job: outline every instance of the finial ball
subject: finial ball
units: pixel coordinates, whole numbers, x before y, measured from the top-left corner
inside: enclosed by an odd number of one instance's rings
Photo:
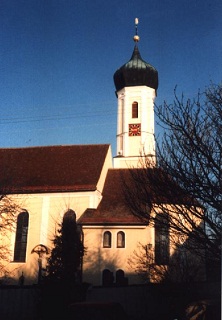
[[[139,42],[140,38],[138,35],[135,35],[133,38],[134,42]]]
[[[139,19],[137,18],[135,18],[135,25],[138,25],[139,21]]]

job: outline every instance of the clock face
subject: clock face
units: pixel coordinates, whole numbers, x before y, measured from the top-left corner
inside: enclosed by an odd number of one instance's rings
[[[141,124],[129,124],[129,136],[140,136],[141,134]]]

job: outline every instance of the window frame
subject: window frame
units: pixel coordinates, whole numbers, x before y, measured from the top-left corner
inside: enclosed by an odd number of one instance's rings
[[[132,118],[134,119],[138,119],[138,114],[139,116],[138,111],[138,102],[136,101],[135,100],[132,104]]]
[[[112,246],[112,234],[111,232],[107,230],[107,232],[106,230],[103,234],[103,248],[111,248]]]
[[[158,265],[167,265],[169,264],[170,252],[170,242],[169,238],[170,234],[169,225],[169,220],[167,214],[161,213],[159,213],[156,218],[154,230],[155,234],[155,263]]]
[[[22,262],[26,262],[26,254],[28,238],[29,219],[29,215],[27,211],[22,211],[22,212],[18,214],[17,219],[16,230],[15,237],[14,252],[13,261],[21,263]]]
[[[125,232],[121,231],[119,231],[117,232],[116,247],[119,248],[125,248]],[[121,239],[118,238],[121,237]]]

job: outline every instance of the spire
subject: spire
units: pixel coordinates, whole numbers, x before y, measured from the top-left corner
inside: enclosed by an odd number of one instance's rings
[[[131,60],[136,60],[137,62],[138,59],[142,60],[139,50],[137,45],[135,45],[134,48],[132,55],[130,60],[133,61]]]
[[[133,39],[135,43],[139,42],[140,38],[138,35],[138,27],[139,19],[137,18],[135,18],[135,34],[133,38]]]
[[[125,87],[140,86],[146,86],[157,90],[158,86],[158,73],[156,69],[151,65],[142,59],[137,45],[140,39],[138,35],[138,25],[139,21],[138,18],[135,18],[135,34],[133,38],[135,44],[133,52],[130,60],[118,69],[114,74],[114,83],[116,88],[116,92],[117,92]]]

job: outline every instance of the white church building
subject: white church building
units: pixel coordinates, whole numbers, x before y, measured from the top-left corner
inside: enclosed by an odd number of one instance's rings
[[[117,150],[116,155],[113,159],[110,145],[70,145],[18,148],[0,148],[0,165],[1,171],[0,180],[1,192],[10,195],[11,199],[19,204],[21,210],[18,214],[17,223],[14,230],[1,239],[10,250],[9,258],[3,261],[9,278],[12,283],[18,282],[19,277],[23,274],[26,284],[32,284],[37,283],[39,274],[39,246],[46,250],[41,254],[43,268],[52,245],[52,240],[64,214],[71,208],[76,214],[77,221],[81,226],[83,231],[85,252],[82,266],[82,281],[97,285],[102,285],[110,282],[128,284],[140,283],[140,279],[129,261],[139,244],[149,245],[149,249],[155,247],[155,231],[153,227],[133,214],[124,197],[123,179],[129,179],[130,171],[138,167],[141,155],[147,155],[155,168],[154,113],[154,102],[158,86],[158,74],[156,69],[142,59],[138,47],[138,38],[137,31],[134,38],[135,44],[130,60],[117,70],[114,75],[117,101]],[[170,247],[168,251],[170,256]]]

